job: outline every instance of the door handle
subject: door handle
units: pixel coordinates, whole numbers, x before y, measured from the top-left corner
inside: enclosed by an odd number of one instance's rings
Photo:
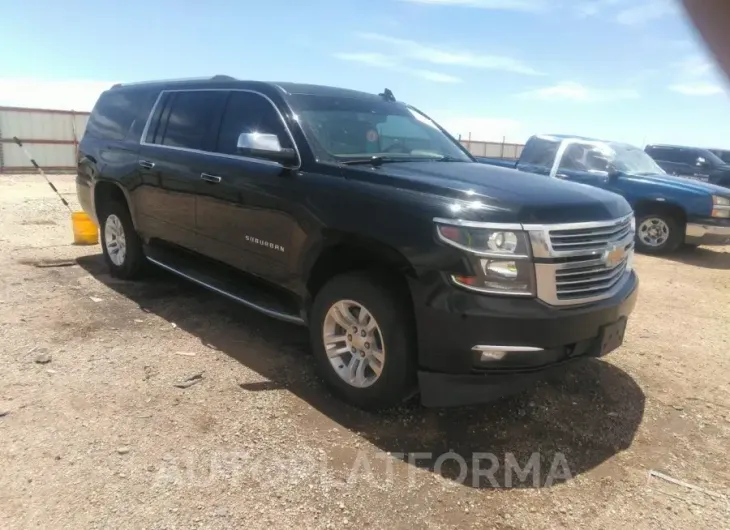
[[[152,162],[145,160],[139,160],[139,166],[140,166],[145,169],[150,169],[154,168],[155,164]]]
[[[220,183],[222,179],[220,176],[213,175],[205,173],[201,173],[200,178],[208,182],[215,183]]]
[[[564,179],[568,178],[569,177],[565,174],[561,174],[559,173],[555,175],[557,178]]]

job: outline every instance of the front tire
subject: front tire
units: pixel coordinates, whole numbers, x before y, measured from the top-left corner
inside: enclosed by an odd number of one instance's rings
[[[395,406],[411,395],[415,387],[416,366],[415,335],[411,306],[405,290],[385,276],[360,272],[337,276],[324,286],[316,296],[312,308],[310,322],[310,340],[320,375],[333,393],[354,406],[368,410],[378,410]]]
[[[101,209],[101,238],[103,254],[112,276],[127,280],[134,279],[142,275],[146,264],[146,260],[143,251],[141,239],[135,229],[127,206],[117,201],[112,201],[103,205]]]
[[[637,251],[649,254],[667,254],[675,251],[682,245],[684,238],[684,228],[683,224],[670,214],[662,212],[660,213],[653,213],[643,214],[638,217],[636,224],[636,236],[635,241]]]

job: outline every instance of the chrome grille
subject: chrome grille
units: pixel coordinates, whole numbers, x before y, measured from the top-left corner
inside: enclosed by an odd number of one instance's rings
[[[560,300],[573,300],[601,294],[610,290],[621,280],[626,269],[630,258],[630,250],[619,263],[613,266],[606,266],[602,259],[599,264],[584,266],[579,262],[577,268],[555,269],[556,296]]]
[[[573,251],[584,251],[601,250],[606,248],[610,245],[624,239],[632,231],[631,224],[631,216],[624,219],[598,227],[567,229],[557,229],[549,231],[550,242],[553,250],[558,252]]]
[[[535,225],[525,226],[530,234],[533,254],[538,260],[535,265],[538,298],[552,305],[573,305],[593,302],[612,296],[629,276],[632,266],[634,240],[633,215],[611,221],[539,226]]]

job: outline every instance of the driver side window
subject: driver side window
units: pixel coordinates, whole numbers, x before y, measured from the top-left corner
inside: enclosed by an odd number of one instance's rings
[[[572,144],[566,149],[560,162],[559,171],[576,171],[589,173],[608,172],[609,166],[607,157],[594,147],[586,145],[576,144]]]

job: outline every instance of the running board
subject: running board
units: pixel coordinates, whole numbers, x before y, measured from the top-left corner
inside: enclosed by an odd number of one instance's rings
[[[156,246],[145,245],[145,253],[148,261],[174,274],[259,312],[276,319],[300,325],[305,325],[303,318],[297,314],[297,309],[295,303],[257,286],[254,282],[246,280],[243,273],[236,273],[226,266],[212,263],[208,260],[200,260],[190,253]],[[196,266],[198,261],[205,265],[204,272],[202,266]]]

